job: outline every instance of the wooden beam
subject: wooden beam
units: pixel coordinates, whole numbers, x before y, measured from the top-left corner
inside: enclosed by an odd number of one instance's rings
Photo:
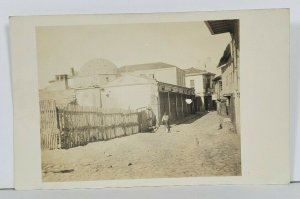
[[[187,96],[188,95],[185,95],[185,99],[186,109],[187,114],[188,112],[188,106],[186,102]]]
[[[182,112],[182,118],[183,116],[183,104],[182,93],[181,96],[181,100]]]
[[[211,34],[214,35],[215,34],[212,28],[210,23],[207,21],[205,21],[205,23]]]
[[[161,104],[160,99],[161,95],[158,90],[157,104],[158,112],[157,113],[158,115],[157,116],[159,124],[160,124],[161,118],[162,120],[161,111],[161,106],[160,102]]]
[[[175,93],[175,97],[176,109],[176,119],[178,119],[178,106],[177,97],[177,93]]]
[[[170,107],[171,109],[170,104],[170,92],[168,92],[168,101],[169,115],[169,119],[171,116],[171,112]]]

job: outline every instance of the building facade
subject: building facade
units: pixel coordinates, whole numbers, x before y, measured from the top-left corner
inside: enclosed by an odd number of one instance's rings
[[[57,104],[63,105],[70,104],[77,104],[79,99],[80,102],[85,101],[85,98],[92,98],[97,94],[92,92],[85,92],[84,89],[91,89],[96,87],[100,87],[105,84],[111,81],[119,76],[117,66],[111,62],[105,59],[93,59],[84,64],[77,73],[72,67],[69,74],[55,75],[55,79],[49,81],[49,85],[45,88],[39,90],[39,94],[40,100],[55,100]],[[90,104],[82,103],[87,106],[98,106],[100,102],[90,100]]]
[[[197,111],[205,111],[214,110],[215,106],[212,99],[213,87],[213,83],[212,81],[215,74],[208,72],[207,71],[194,68],[188,68],[190,69],[185,69],[185,76],[186,86],[190,88],[194,88],[195,90],[196,99],[195,99],[197,103],[196,108]]]
[[[189,88],[185,87],[185,71],[175,66],[163,63],[154,63],[126,66],[119,68],[109,61],[101,59],[96,59],[88,62],[76,73],[72,70],[74,75],[65,75],[57,76],[55,80],[49,85],[53,92],[49,92],[49,89],[44,89],[40,91],[40,96],[57,101],[63,101],[65,105],[71,103],[83,106],[91,106],[98,107],[104,110],[122,110],[127,111],[150,110],[156,118],[160,121],[164,113],[168,114],[171,121],[176,121],[188,115],[196,112],[195,88]],[[73,97],[65,97],[65,93]],[[57,94],[52,93],[57,91]],[[53,85],[60,85],[54,87]]]
[[[152,78],[136,75],[123,74],[119,77],[106,84],[101,87],[77,88],[76,91],[76,96],[78,104],[82,106],[97,106],[104,110],[119,110],[134,111],[150,109],[158,120],[161,121],[163,113],[167,113],[169,115],[170,121],[175,121],[195,112],[193,103],[189,104],[185,101],[188,99],[194,100],[194,88],[188,88],[166,83],[160,82]]]
[[[240,133],[240,65],[239,54],[240,50],[239,39],[239,20],[218,20],[214,21],[207,21],[206,24],[212,35],[217,34],[230,33],[232,41],[226,47],[217,67],[221,70],[222,92],[220,103],[225,103],[227,110],[227,114],[230,118],[234,125],[237,133]]]
[[[157,63],[150,63],[133,65],[129,65],[121,67],[118,70],[120,74],[130,74],[141,75],[152,78],[158,81],[167,83],[180,86],[185,86],[185,71],[176,66],[160,62],[155,62]]]

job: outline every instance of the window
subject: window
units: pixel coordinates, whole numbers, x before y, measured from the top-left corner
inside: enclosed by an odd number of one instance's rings
[[[194,80],[190,80],[190,88],[194,88],[195,87],[195,83]]]
[[[206,83],[206,88],[211,88],[210,82],[210,78],[207,78]]]

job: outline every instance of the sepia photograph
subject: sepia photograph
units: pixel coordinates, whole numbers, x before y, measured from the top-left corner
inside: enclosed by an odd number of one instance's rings
[[[240,21],[236,19],[181,22],[140,23],[61,26],[39,26],[35,27],[40,117],[41,176],[43,182],[93,181],[104,180],[199,177],[224,176],[242,176],[241,157],[240,104]]]

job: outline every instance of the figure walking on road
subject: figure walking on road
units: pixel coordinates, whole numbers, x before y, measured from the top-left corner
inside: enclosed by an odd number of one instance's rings
[[[167,133],[171,132],[170,131],[169,117],[166,113],[165,111],[164,114],[162,118],[162,122],[164,125]]]

